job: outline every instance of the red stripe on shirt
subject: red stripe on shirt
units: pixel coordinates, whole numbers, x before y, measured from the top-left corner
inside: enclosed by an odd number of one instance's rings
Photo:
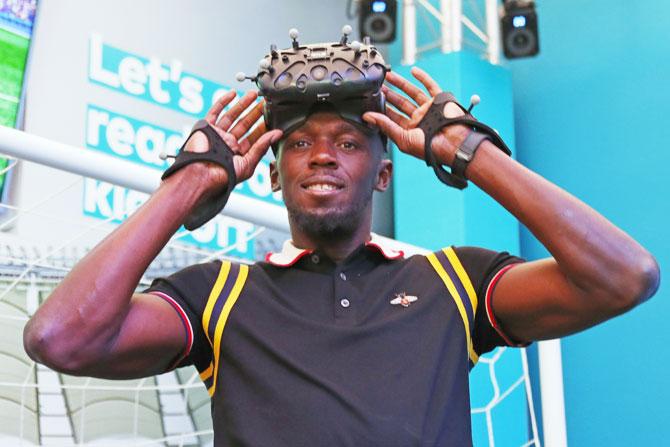
[[[517,263],[506,266],[499,270],[491,280],[486,290],[485,300],[487,316],[491,325],[505,342],[509,346],[513,346],[517,347],[526,345],[526,343],[518,343],[513,341],[502,329],[494,314],[492,306],[492,297],[496,284],[503,275],[505,273],[513,267],[519,264]]]
[[[186,348],[165,371],[169,371],[173,369],[185,358],[186,358],[191,351],[194,339],[194,335],[190,321],[182,307],[171,297],[163,292],[155,291],[150,291],[149,293],[162,298],[166,301],[176,310],[180,317],[184,326],[186,333]]]

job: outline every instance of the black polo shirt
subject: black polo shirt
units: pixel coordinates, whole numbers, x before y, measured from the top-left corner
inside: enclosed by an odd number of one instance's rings
[[[499,345],[512,344],[495,322],[490,302],[495,281],[520,258],[473,247],[448,248],[425,256],[418,255],[407,258],[383,245],[375,237],[338,265],[320,253],[298,249],[287,243],[281,253],[270,254],[266,260],[250,266],[218,261],[193,266],[153,283],[149,291],[170,301],[183,317],[189,343],[179,366],[194,364],[211,395],[215,446],[397,446],[432,445],[461,447],[471,445],[470,410],[468,372],[480,355]]]

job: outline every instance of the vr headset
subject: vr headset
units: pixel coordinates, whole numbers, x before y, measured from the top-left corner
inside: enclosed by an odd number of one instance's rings
[[[239,81],[249,79],[256,83],[260,96],[265,97],[264,118],[268,130],[281,129],[286,135],[303,124],[311,113],[323,106],[335,110],[342,118],[368,130],[372,129],[362,118],[362,114],[368,111],[384,113],[385,99],[381,89],[386,74],[390,69],[379,52],[366,36],[363,42],[348,42],[348,37],[352,30],[348,25],[343,27],[343,33],[339,42],[300,45],[298,41],[298,30],[292,29],[288,32],[293,44],[289,49],[277,50],[276,45],[271,45],[270,53],[260,60],[258,73],[254,76],[247,76],[243,73],[236,74]],[[386,135],[379,133],[386,148]],[[276,143],[272,148],[276,156],[278,148]]]

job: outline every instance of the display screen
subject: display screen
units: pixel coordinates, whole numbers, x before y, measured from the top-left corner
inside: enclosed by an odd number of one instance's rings
[[[387,6],[385,1],[374,1],[372,4],[372,8],[373,12],[380,13],[385,12]]]
[[[16,127],[26,65],[37,5],[37,0],[0,0],[0,125],[11,127]],[[6,176],[4,172],[0,176],[0,197],[5,198],[5,186]],[[7,160],[0,157],[0,173],[7,167]]]
[[[525,16],[514,16],[512,22],[514,27],[517,28],[521,28],[526,26],[527,21]]]

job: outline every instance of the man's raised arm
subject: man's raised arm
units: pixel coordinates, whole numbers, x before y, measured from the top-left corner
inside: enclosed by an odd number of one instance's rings
[[[488,140],[484,140],[465,170],[468,178],[507,209],[526,226],[551,253],[551,258],[520,264],[506,271],[496,284],[492,297],[494,314],[507,333],[517,340],[526,341],[558,337],[580,331],[626,311],[652,296],[658,288],[660,273],[655,259],[637,242],[587,205],[560,188],[510,158]],[[386,115],[366,112],[365,119],[381,128],[406,153],[424,160],[424,133],[418,126],[432,102],[432,98],[442,91],[426,72],[414,68],[412,73],[427,89],[430,96],[398,74],[388,73],[386,80],[408,96],[386,89],[387,101],[396,108],[387,107]],[[453,125],[443,129],[432,141],[433,153],[441,164],[451,166],[457,150],[470,131],[464,125]],[[448,102],[443,110],[446,117],[457,117],[464,114],[460,107]]]
[[[32,359],[64,373],[110,378],[125,378],[140,377],[162,372],[184,351],[186,339],[185,330],[179,316],[167,301],[155,295],[134,293],[141,277],[149,265],[198,205],[221,194],[228,185],[228,177],[225,169],[213,163],[199,162],[186,165],[165,180],[144,205],[82,259],[56,288],[27,324],[24,331],[24,347]],[[236,96],[231,91],[214,104],[205,118],[234,153],[233,164],[238,183],[249,178],[271,144],[280,138],[281,131],[266,132],[262,123],[244,137],[262,115],[262,103],[258,103],[237,120],[256,99],[256,93],[248,93],[218,119],[222,111]],[[196,132],[188,141],[185,150],[195,152],[207,152],[210,147],[203,132]]]

